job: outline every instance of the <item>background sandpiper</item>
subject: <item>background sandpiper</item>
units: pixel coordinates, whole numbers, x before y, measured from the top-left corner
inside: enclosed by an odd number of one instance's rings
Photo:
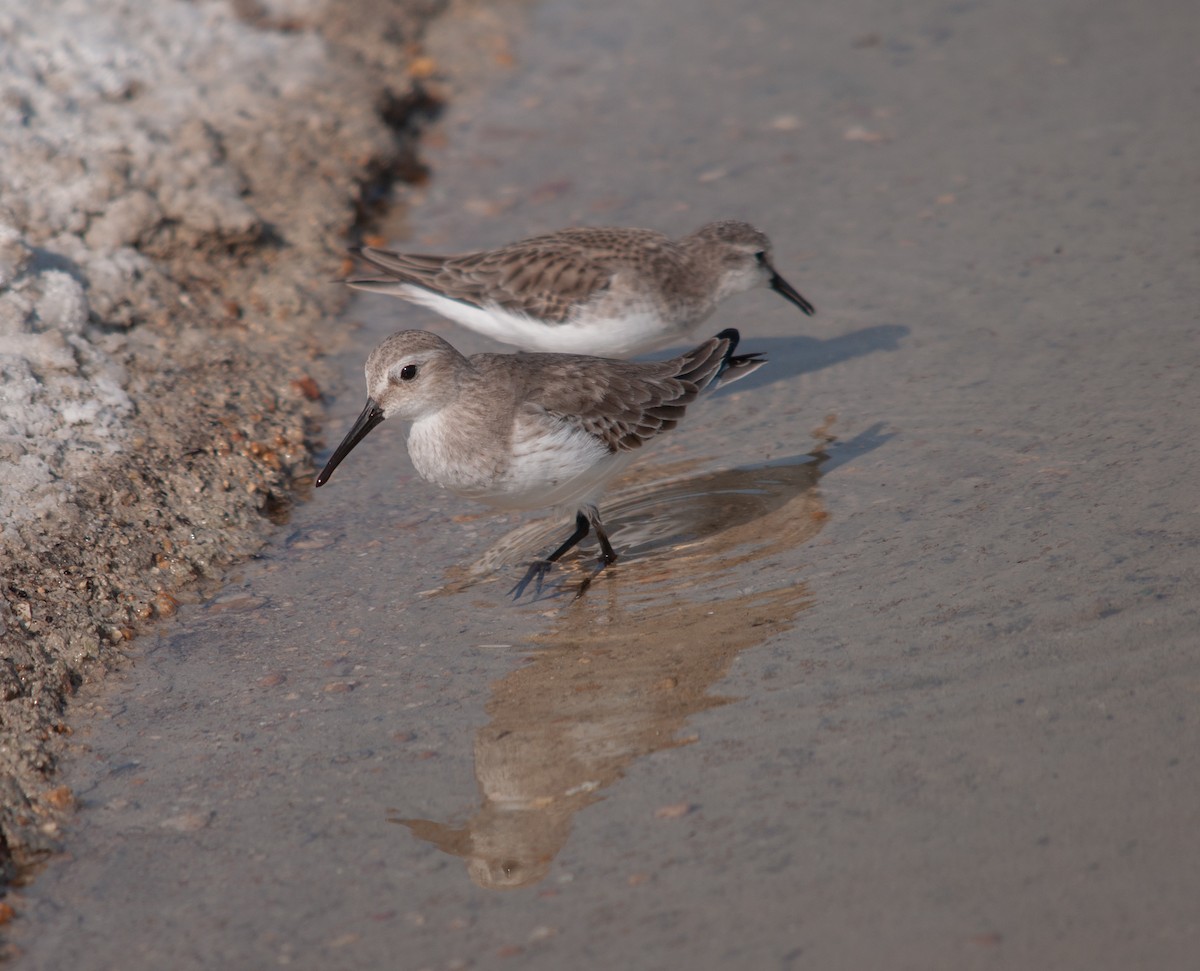
[[[724,298],[758,287],[771,287],[810,316],[816,309],[773,268],[769,237],[744,221],[721,221],[708,224],[676,241],[653,230],[629,228],[574,228],[525,239],[496,249],[449,256],[409,254],[366,246],[353,251],[383,275],[348,279],[355,288],[396,296],[429,307],[460,324],[496,340],[526,350],[628,357],[669,345],[685,337],[709,317]]]

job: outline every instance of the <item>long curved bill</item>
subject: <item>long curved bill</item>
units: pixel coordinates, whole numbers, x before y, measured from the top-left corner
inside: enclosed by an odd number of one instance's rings
[[[770,287],[802,310],[805,314],[810,316],[815,314],[815,307],[772,268],[773,275],[769,283]]]
[[[383,412],[372,398],[368,397],[365,407],[345,437],[335,450],[313,484],[318,488],[328,481],[334,470],[345,457],[374,427],[384,420]]]

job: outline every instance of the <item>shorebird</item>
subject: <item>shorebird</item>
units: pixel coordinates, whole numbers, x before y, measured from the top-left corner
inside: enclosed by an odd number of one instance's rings
[[[524,350],[627,357],[664,347],[685,337],[709,317],[723,299],[757,287],[770,287],[810,316],[816,309],[773,268],[769,237],[746,222],[720,220],[676,240],[652,230],[629,228],[574,228],[525,239],[495,249],[448,256],[403,253],[367,246],[352,251],[382,274],[350,278],[346,283],[361,290],[390,294],[430,308],[472,330]]]
[[[364,409],[314,481],[318,488],[328,482],[335,468],[369,432],[388,417],[412,422],[407,444],[413,466],[423,478],[454,493],[505,509],[559,508],[575,512],[575,531],[547,557],[535,560],[511,592],[518,599],[532,579],[539,593],[549,568],[594,529],[601,549],[601,569],[618,559],[600,517],[597,502],[608,482],[622,471],[645,442],[675,427],[689,405],[704,391],[749,373],[766,362],[761,354],[733,355],[740,335],[729,328],[686,353],[660,362],[636,363],[589,356],[556,354],[477,354],[467,358],[436,334],[417,330],[402,331],[386,339],[370,353],[365,368],[368,398]]]

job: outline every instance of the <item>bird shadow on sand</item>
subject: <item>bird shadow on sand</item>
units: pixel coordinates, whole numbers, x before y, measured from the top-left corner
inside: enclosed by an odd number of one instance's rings
[[[804,335],[762,338],[755,337],[752,331],[742,330],[738,353],[763,353],[767,360],[766,365],[736,382],[737,392],[744,392],[828,368],[849,360],[879,352],[898,351],[901,341],[911,332],[907,326],[896,324],[882,324],[863,328],[840,336],[824,339]]]

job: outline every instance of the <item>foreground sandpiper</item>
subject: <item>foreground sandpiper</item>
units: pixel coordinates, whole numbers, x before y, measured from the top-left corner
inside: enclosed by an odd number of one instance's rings
[[[518,598],[533,578],[539,591],[548,568],[594,529],[602,551],[602,568],[617,558],[601,521],[596,503],[608,482],[623,470],[643,443],[676,426],[690,403],[706,390],[748,374],[765,362],[760,354],[733,355],[740,335],[730,328],[678,357],[652,363],[634,363],[596,357],[559,354],[477,354],[467,358],[438,336],[419,330],[402,331],[386,339],[371,352],[365,366],[368,400],[362,412],[314,482],[319,487],[326,483],[339,463],[381,420],[397,417],[413,423],[407,444],[414,468],[424,478],[455,493],[507,509],[563,508],[575,512],[575,531],[545,559],[536,560],[511,592]]]
[[[500,342],[526,350],[627,357],[660,348],[684,338],[710,316],[723,299],[757,287],[771,287],[810,316],[816,311],[772,266],[770,239],[746,222],[720,220],[676,241],[653,230],[626,228],[574,228],[526,239],[491,250],[448,256],[409,254],[365,246],[354,251],[383,275],[348,279],[355,288],[394,295],[429,307],[448,318]]]

